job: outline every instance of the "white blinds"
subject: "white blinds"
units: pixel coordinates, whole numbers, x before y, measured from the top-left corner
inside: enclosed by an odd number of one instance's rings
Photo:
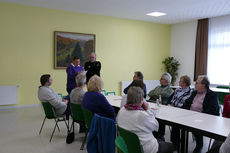
[[[211,83],[212,84],[229,85],[230,79],[230,15],[226,16],[225,16],[213,18],[209,19],[209,31],[208,52],[208,62],[207,73]]]

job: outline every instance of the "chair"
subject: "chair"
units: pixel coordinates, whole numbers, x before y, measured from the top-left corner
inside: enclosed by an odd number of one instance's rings
[[[107,92],[106,94],[107,96],[114,95],[115,97],[116,93],[114,92]]]
[[[60,132],[60,129],[58,125],[58,122],[63,121],[65,121],[65,123],[68,131],[68,126],[66,122],[65,115],[60,116],[56,116],[56,114],[55,114],[51,105],[49,102],[42,102],[42,105],[45,113],[45,117],[42,124],[41,128],[39,132],[39,136],[40,135],[43,128],[43,126],[45,122],[46,118],[49,119],[53,119],[55,120],[55,124],[50,140],[51,143],[52,138],[56,128],[57,127]]]
[[[140,141],[138,137],[135,133],[132,132],[122,128],[119,125],[118,127],[119,135],[123,138],[127,146],[128,150],[129,153],[143,153],[143,151],[142,147],[140,143]]]
[[[106,95],[106,90],[102,90],[101,92],[105,97]]]
[[[71,128],[73,127],[73,131],[74,129],[74,122],[81,123],[85,123],[84,114],[83,113],[81,104],[78,104],[70,103],[70,106],[73,120]],[[71,132],[71,129],[70,130]]]
[[[81,146],[80,150],[83,150],[84,148],[85,143],[87,138],[91,123],[93,117],[93,113],[90,111],[82,107],[82,109],[85,121],[87,129],[85,135],[85,137]]]
[[[118,151],[118,153],[128,153],[127,145],[126,144],[124,140],[121,136],[118,136],[115,140],[115,144]]]

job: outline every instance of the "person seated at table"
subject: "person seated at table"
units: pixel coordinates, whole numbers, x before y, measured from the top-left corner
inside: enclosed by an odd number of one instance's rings
[[[129,87],[135,86],[136,87],[140,87],[143,91],[144,93],[144,84],[142,80],[133,80],[131,84],[130,83]],[[126,104],[127,98],[127,94],[123,96],[122,97],[121,104],[120,105],[120,109]]]
[[[85,92],[83,89],[86,83],[86,76],[82,73],[81,73],[77,75],[75,81],[76,79],[76,88],[73,89],[70,94],[70,102],[74,104],[82,104],[83,99]],[[80,126],[79,133],[85,132],[86,130],[85,123],[81,122],[80,124],[79,122]]]
[[[49,102],[52,106],[54,109],[55,114],[58,116],[65,114],[67,108],[68,100],[64,99],[62,99],[59,95],[55,93],[53,89],[52,89],[48,87],[52,85],[52,79],[50,74],[45,74],[41,76],[40,79],[41,86],[39,88],[38,93],[38,97],[41,102]]]
[[[171,76],[170,74],[165,72],[165,73],[162,74],[160,81],[160,86],[157,86],[156,88],[149,92],[148,96],[150,97],[150,102],[152,101],[154,102],[161,97],[161,101],[163,105],[167,105],[167,101],[170,96],[171,95],[173,94],[173,90],[170,86],[171,80]],[[154,136],[158,139],[162,140],[163,141],[165,140],[164,136],[165,134],[165,125],[161,123],[159,125],[159,131],[157,132],[153,132]]]
[[[190,78],[186,75],[180,77],[179,85],[180,87],[174,91],[174,93],[168,98],[168,102],[167,102],[169,106],[172,106],[180,108],[182,107],[186,99],[188,99],[190,97],[193,90],[190,88],[191,82]],[[171,141],[175,147],[176,148],[178,147],[179,143],[179,139],[180,133],[179,129],[172,126],[171,133]]]
[[[195,87],[195,91],[192,92],[191,96],[187,99],[182,107],[190,110],[199,112],[204,113],[215,115],[219,115],[219,111],[218,100],[217,94],[211,90],[209,88],[210,83],[207,77],[205,76],[198,76],[198,78],[196,81]],[[195,137],[196,142],[196,146],[193,152],[194,153],[200,153],[202,149],[203,145],[203,136],[199,134],[193,133]]]
[[[160,79],[160,85],[158,86],[154,89],[149,92],[148,95],[150,98],[150,100],[155,102],[161,95],[162,104],[166,105],[167,103],[168,98],[172,95],[173,91],[174,90],[170,87],[171,79],[172,78],[170,74],[165,72],[166,73],[163,73]]]
[[[139,87],[135,87],[131,86],[129,90],[127,96],[127,102],[123,108],[119,111],[117,118],[117,122],[120,127],[130,131],[136,134],[139,138],[141,144],[143,148],[143,152],[146,153],[172,153],[173,151],[173,146],[172,144],[161,141],[157,141],[155,137],[152,134],[153,131],[157,131],[158,129],[158,122],[155,118],[155,115],[147,103],[143,101],[143,95],[144,95],[143,91],[144,90]]]
[[[142,81],[142,82],[144,85],[144,90],[143,88],[144,92],[144,99],[146,96],[146,86],[143,81],[143,77],[144,79],[142,72],[138,71],[137,70],[134,74],[133,78],[133,82],[134,80],[138,80]],[[123,90],[124,94],[127,94],[128,90],[131,86],[132,82],[130,85]]]
[[[224,103],[222,115],[223,117],[230,118],[230,94],[226,96],[224,100]]]
[[[102,93],[101,95],[101,91],[104,85],[102,80],[99,76],[95,75],[89,79],[88,85],[87,83],[88,91],[89,92],[86,92],[83,98],[83,100],[82,104],[84,108],[89,110],[93,113],[95,113],[99,115],[107,117],[115,120],[115,113],[113,108],[109,103],[106,98]]]

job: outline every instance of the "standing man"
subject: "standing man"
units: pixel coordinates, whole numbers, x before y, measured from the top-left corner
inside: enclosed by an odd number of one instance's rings
[[[100,76],[101,64],[99,61],[96,61],[96,54],[93,52],[89,55],[90,61],[86,62],[85,65],[85,71],[87,71],[86,76],[86,82],[87,84],[89,80],[93,75],[97,74],[96,75]]]
[[[196,81],[195,87],[195,91],[193,91],[191,95],[185,102],[183,106],[183,108],[198,112],[205,113],[213,115],[219,115],[218,102],[218,97],[216,93],[209,89],[210,82],[206,76],[199,76],[197,80]],[[201,152],[203,145],[203,136],[197,133],[193,133],[195,137],[196,142],[196,146],[193,152],[194,153],[201,153]]]
[[[71,64],[67,67],[66,71],[67,75],[67,86],[66,91],[67,89],[68,94],[70,94],[73,88],[74,89],[76,86],[76,81],[75,79],[77,75],[83,71],[84,71],[83,67],[80,64],[80,58],[76,57],[74,57]]]

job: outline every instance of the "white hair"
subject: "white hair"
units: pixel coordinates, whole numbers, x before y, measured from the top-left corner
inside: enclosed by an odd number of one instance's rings
[[[166,81],[167,79],[168,84],[172,83],[171,82],[172,77],[171,76],[169,73],[166,72],[162,74],[162,76]]]

